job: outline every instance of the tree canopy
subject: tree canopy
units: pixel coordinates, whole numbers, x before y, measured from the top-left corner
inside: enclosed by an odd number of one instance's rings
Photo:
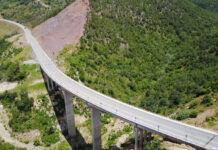
[[[217,91],[218,83],[217,46],[218,32],[218,16],[205,10],[200,8],[187,0],[179,1],[181,0],[148,0],[144,1],[132,0],[104,0],[98,1],[90,0],[91,11],[85,29],[84,35],[81,39],[78,51],[74,51],[66,60],[71,66],[68,73],[74,80],[80,80],[85,84],[101,92],[131,104],[139,106],[151,111],[164,114],[169,114],[179,105],[183,105],[195,97]]]

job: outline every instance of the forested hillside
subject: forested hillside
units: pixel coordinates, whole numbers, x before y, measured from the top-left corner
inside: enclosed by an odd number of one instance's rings
[[[18,0],[20,1],[12,0],[0,0],[0,13],[4,18],[20,22],[25,24],[29,26],[29,27],[33,27],[41,23],[51,17],[54,16],[64,8],[71,3],[75,1],[73,0],[51,0],[53,1],[47,0]]]
[[[166,115],[170,114],[179,106],[183,106],[192,99],[201,95],[217,92],[218,84],[217,44],[218,36],[218,16],[198,7],[188,0],[148,0],[144,1],[132,0],[102,0],[100,1],[90,0],[90,5],[91,9],[84,35],[80,41],[80,46],[66,60],[71,66],[68,73],[74,80],[80,80],[86,85],[103,93],[126,102],[143,108],[148,110]]]
[[[218,0],[189,0],[191,1],[203,8],[207,9],[211,11],[218,12]]]

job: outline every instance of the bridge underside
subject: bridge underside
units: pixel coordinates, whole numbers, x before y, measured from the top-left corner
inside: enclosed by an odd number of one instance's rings
[[[145,127],[140,126],[132,122],[130,122],[114,114],[111,114],[133,125],[134,126],[135,138],[135,145],[134,149],[136,150],[143,147],[143,143],[144,144],[152,139],[151,134],[152,136],[152,132],[163,136],[172,141],[179,143],[184,143],[179,140],[173,139],[175,138],[168,137],[157,132],[149,129]],[[100,114],[102,110],[101,109],[90,104],[87,104],[88,106],[91,110],[91,116],[92,134],[93,150],[101,150],[102,148],[101,143],[101,129]],[[76,130],[74,114],[73,105],[73,99],[72,101],[73,94],[69,92],[65,89],[61,87],[58,88],[61,89],[64,96],[65,108],[68,133],[69,136],[72,137],[76,136]],[[52,91],[56,87],[60,85],[56,84],[52,79],[51,80],[41,68],[43,76],[47,86],[48,91]],[[191,145],[199,149],[203,149],[200,147],[198,147],[189,143],[185,143],[190,145]]]

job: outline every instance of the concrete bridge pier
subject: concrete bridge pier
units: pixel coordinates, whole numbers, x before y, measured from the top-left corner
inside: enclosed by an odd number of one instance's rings
[[[52,79],[50,79],[51,89],[52,90],[54,90],[54,83]]]
[[[100,115],[100,111],[95,108],[91,107],[91,118],[92,132],[92,136],[93,150],[101,150],[101,126]]]
[[[48,91],[51,91],[50,81],[49,77],[45,74],[44,73],[44,77],[46,81],[47,85]]]
[[[144,142],[147,142],[147,130],[145,130],[144,133]]]
[[[68,133],[70,137],[72,137],[76,135],[75,119],[74,116],[73,104],[72,95],[71,93],[65,90],[63,90],[63,92],[65,104],[66,117],[67,123]]]
[[[58,84],[55,82],[53,82],[55,88],[58,87]]]
[[[152,133],[150,132],[148,132],[148,140],[149,142],[152,138]]]
[[[137,127],[133,128],[135,129],[135,145],[134,149],[137,150],[138,148],[138,128]]]
[[[150,132],[146,130],[144,132],[144,142],[150,141],[152,138],[152,132]]]
[[[139,129],[140,131],[140,138],[139,145],[141,149],[143,146],[143,129]]]

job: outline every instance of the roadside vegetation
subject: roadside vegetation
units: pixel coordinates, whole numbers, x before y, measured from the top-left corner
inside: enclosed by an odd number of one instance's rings
[[[4,36],[13,35],[19,33],[23,32],[22,31],[19,27],[15,26],[16,25],[5,23],[7,22],[0,21],[0,37],[3,38]]]
[[[0,6],[0,13],[2,16],[4,18],[12,20],[17,21],[24,24],[29,26],[30,27],[34,27],[37,25],[54,16],[63,9],[71,3],[75,1],[73,0],[61,0],[63,1],[57,0],[51,0],[53,1],[47,0],[38,0],[40,1],[24,0],[14,1],[0,0],[1,5]]]

